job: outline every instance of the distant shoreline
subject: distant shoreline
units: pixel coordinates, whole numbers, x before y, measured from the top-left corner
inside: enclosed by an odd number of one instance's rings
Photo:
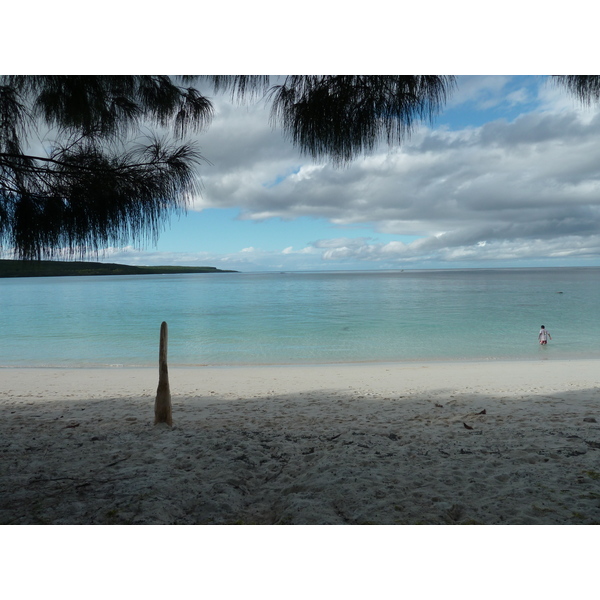
[[[0,278],[19,277],[85,276],[120,275],[145,275],[168,274],[213,273],[237,273],[233,270],[221,270],[214,267],[158,266],[134,266],[121,264],[78,261],[37,261],[15,260],[0,260]]]

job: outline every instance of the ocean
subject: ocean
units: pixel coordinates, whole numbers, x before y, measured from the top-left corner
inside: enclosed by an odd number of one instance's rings
[[[169,328],[169,366],[344,363],[351,362],[532,360],[600,358],[600,322],[597,317],[600,294],[600,267],[577,268],[479,269],[249,273],[30,278],[0,279],[0,367],[128,367],[157,365],[160,322],[167,321]],[[553,337],[547,347],[539,346],[537,336],[542,323]]]

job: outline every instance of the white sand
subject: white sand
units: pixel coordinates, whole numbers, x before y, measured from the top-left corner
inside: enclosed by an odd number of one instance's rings
[[[600,523],[600,361],[546,361],[530,362],[445,363],[170,369],[174,427],[153,426],[153,408],[159,369],[0,369],[0,523],[5,524],[367,524],[585,524]]]

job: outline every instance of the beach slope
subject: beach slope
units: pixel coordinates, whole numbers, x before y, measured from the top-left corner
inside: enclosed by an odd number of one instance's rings
[[[2,369],[0,395],[0,524],[588,524],[600,522],[600,361],[546,361],[530,362],[438,363],[170,369],[174,428],[152,425],[158,369]]]

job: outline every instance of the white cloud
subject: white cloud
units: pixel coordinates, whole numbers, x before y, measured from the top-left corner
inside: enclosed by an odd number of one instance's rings
[[[589,235],[600,227],[600,114],[585,124],[578,112],[527,114],[511,123],[496,121],[473,130],[456,132],[423,129],[403,148],[391,153],[385,151],[355,162],[346,169],[335,169],[329,164],[306,165],[274,187],[267,189],[262,186],[265,169],[260,161],[250,162],[208,190],[214,206],[240,206],[244,218],[257,220],[273,218],[292,219],[302,216],[323,217],[338,225],[372,224],[376,230],[388,233],[421,235],[431,240],[435,232],[447,231],[436,243],[457,245],[461,240],[470,243],[536,238],[544,239],[575,235]],[[357,253],[356,242],[337,246],[327,254],[328,259]],[[372,256],[361,246],[361,256]]]
[[[510,81],[511,77],[507,76],[472,76],[467,75],[457,77],[458,85],[450,97],[446,106],[450,108],[469,102],[475,103],[477,107],[482,110],[499,104],[504,100],[503,92],[504,88]]]
[[[400,242],[392,242],[384,244],[363,242],[354,244],[345,244],[340,240],[336,246],[331,240],[315,242],[315,247],[328,248],[321,253],[323,260],[333,262],[364,262],[385,263],[386,266],[400,268],[406,265],[425,262],[450,263],[467,260],[478,262],[486,261],[490,264],[518,260],[541,260],[549,258],[592,258],[600,255],[600,235],[594,235],[587,238],[580,236],[570,236],[566,239],[547,240],[535,239],[497,240],[492,242],[480,241],[469,243],[461,243],[457,240],[453,243],[442,236],[438,237],[434,236],[407,244]]]
[[[510,106],[513,106],[528,103],[531,99],[529,93],[525,88],[520,88],[514,92],[510,93],[506,96],[506,100]]]

